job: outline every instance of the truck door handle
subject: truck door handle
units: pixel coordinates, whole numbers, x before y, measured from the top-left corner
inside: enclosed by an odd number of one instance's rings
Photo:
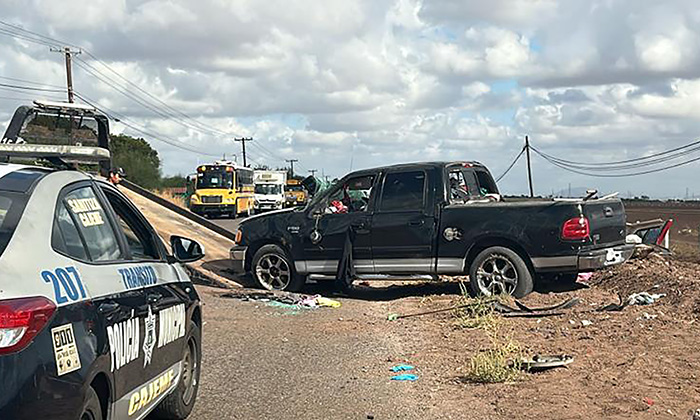
[[[418,227],[424,225],[424,220],[420,220],[418,221],[414,221],[408,222],[408,225],[414,227]]]

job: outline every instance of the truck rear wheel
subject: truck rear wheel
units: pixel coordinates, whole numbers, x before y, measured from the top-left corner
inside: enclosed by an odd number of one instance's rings
[[[291,259],[283,249],[276,245],[263,245],[254,255],[252,261],[251,269],[253,277],[261,287],[270,290],[282,290],[295,292],[301,290],[305,282],[305,278],[297,274],[293,263]]]
[[[475,294],[488,296],[492,295],[505,294],[521,298],[532,292],[533,288],[533,281],[532,274],[522,257],[510,248],[495,246],[481,251],[471,264],[469,273],[470,277],[470,288]]]

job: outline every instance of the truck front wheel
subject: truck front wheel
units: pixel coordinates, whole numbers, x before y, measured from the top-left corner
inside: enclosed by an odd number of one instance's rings
[[[528,266],[519,254],[509,248],[494,246],[481,251],[471,264],[469,273],[470,277],[470,287],[475,294],[488,296],[502,294],[512,295],[520,299],[533,291],[533,278]]]
[[[305,282],[305,278],[297,274],[292,261],[281,247],[272,244],[263,246],[255,253],[252,259],[251,269],[253,277],[261,287],[270,290],[283,290],[295,292],[301,290]]]

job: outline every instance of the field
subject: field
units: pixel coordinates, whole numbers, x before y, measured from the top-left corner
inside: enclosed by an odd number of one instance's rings
[[[671,233],[671,243],[676,244],[680,242],[689,244],[698,245],[698,230],[700,227],[700,204],[682,203],[642,202],[625,202],[628,222],[648,220],[657,218],[666,219],[670,218],[674,220],[674,224]]]

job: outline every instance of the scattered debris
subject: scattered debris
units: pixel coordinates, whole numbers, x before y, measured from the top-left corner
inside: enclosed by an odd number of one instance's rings
[[[588,272],[586,273],[579,273],[576,281],[581,283],[588,284],[588,283],[593,275],[593,273],[592,272]]]
[[[585,327],[593,325],[593,322],[583,319],[585,320],[581,320],[582,327],[583,326]]]
[[[646,305],[653,304],[657,300],[667,295],[663,294],[652,294],[645,292],[638,292],[640,293],[635,293],[629,296],[627,300],[628,305]]]
[[[275,291],[257,291],[253,292],[248,291],[244,292],[230,292],[222,294],[221,297],[239,299],[243,301],[256,301],[268,303],[271,306],[285,307],[291,309],[305,309],[323,307],[339,308],[342,304],[338,301],[327,298],[320,295],[308,295]],[[282,305],[271,305],[273,302]]]
[[[401,375],[396,375],[391,378],[391,380],[398,381],[416,381],[418,378],[418,376],[414,374],[399,374]]]
[[[530,371],[535,371],[567,366],[573,362],[574,360],[573,356],[567,355],[550,356],[534,355],[531,359],[523,358],[520,361],[521,368]]]
[[[402,364],[403,365],[398,365],[393,367],[390,369],[391,371],[397,373],[395,372],[409,371],[414,369],[414,366]]]
[[[538,308],[531,308],[515,299],[515,303],[518,308],[514,308],[505,304],[500,302],[497,297],[492,297],[485,301],[483,300],[476,302],[471,301],[463,304],[427,311],[409,314],[400,314],[392,313],[387,316],[387,320],[392,321],[405,318],[420,316],[450,311],[458,309],[472,308],[486,304],[492,306],[495,311],[505,316],[541,317],[548,316],[562,315],[563,313],[556,311],[570,308],[581,302],[579,298],[574,297],[554,306]]]

